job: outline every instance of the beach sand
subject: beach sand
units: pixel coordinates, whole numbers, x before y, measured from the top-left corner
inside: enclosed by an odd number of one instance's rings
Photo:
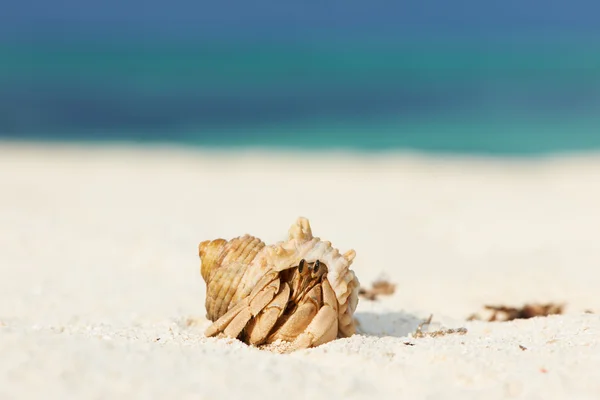
[[[97,147],[1,143],[0,148],[0,399],[53,398],[302,399],[425,399],[596,399],[600,398],[600,316],[585,311],[600,312],[600,155],[523,160],[423,156],[418,154],[374,155],[319,153],[220,152],[171,148]],[[237,341],[203,337],[205,286],[199,272],[198,243],[203,240],[252,233],[268,243],[283,239],[298,215],[309,218],[315,235],[327,240],[343,252],[353,247],[357,254],[353,268],[364,287],[383,277],[397,285],[395,294],[370,301],[361,298],[356,313],[362,334],[289,355],[278,355],[246,346]],[[466,321],[467,317],[487,304],[522,305],[528,302],[565,303],[564,315],[500,322]],[[435,328],[467,328],[467,333],[415,339],[409,336],[430,313]]]

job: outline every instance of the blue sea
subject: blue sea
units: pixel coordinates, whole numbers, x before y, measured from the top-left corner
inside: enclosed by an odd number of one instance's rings
[[[90,40],[1,42],[0,47],[0,139],[86,142],[161,143],[222,148],[344,149],[362,151],[416,150],[430,152],[529,155],[600,149],[600,40],[562,37],[550,40],[543,37],[485,40],[474,37],[456,39],[375,41],[363,40],[277,40],[127,41],[114,39]]]

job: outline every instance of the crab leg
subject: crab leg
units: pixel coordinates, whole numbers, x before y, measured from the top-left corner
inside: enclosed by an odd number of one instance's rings
[[[269,337],[268,341],[273,342],[279,339],[291,342],[301,333],[305,330],[318,311],[318,307],[321,302],[322,297],[321,292],[321,285],[315,285],[306,295],[303,302],[299,305],[284,323]]]
[[[250,344],[257,345],[263,342],[284,311],[290,296],[290,289],[288,284],[284,282],[279,292],[267,306],[251,321],[246,330],[249,335],[249,340]]]
[[[335,294],[328,281],[324,279],[321,284],[323,295],[323,305],[307,327],[293,342],[289,351],[312,347],[336,339],[338,331],[338,303]]]
[[[237,304],[218,319],[211,324],[204,332],[205,336],[210,337],[215,335],[222,331],[226,326],[230,324],[233,319],[241,312],[241,310],[248,306],[248,302],[246,298]]]
[[[280,281],[277,277],[277,273],[273,272],[268,274],[261,278],[248,297],[246,297],[209,326],[205,332],[206,336],[210,337],[222,332],[227,336],[236,338],[241,332],[252,317],[257,315],[273,298],[279,291],[280,285]]]

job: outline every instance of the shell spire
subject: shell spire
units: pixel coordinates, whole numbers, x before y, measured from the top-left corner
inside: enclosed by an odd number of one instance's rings
[[[201,242],[198,247],[199,252],[199,256],[201,260],[201,275],[206,282],[210,277],[211,273],[218,265],[219,259],[222,253],[226,246],[227,241],[223,239],[218,239],[214,240],[209,240]]]

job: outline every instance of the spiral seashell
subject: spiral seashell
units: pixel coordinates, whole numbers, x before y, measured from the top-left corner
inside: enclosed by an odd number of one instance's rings
[[[199,251],[202,262],[201,274],[207,285],[206,305],[207,317],[211,320],[215,320],[222,316],[229,308],[250,292],[251,288],[245,290],[249,282],[242,280],[249,264],[265,246],[263,241],[248,235],[227,241],[220,239],[202,242],[199,246]]]
[[[201,274],[206,284],[206,317],[214,322],[207,330],[208,337],[220,334],[240,338],[248,343],[258,345],[279,340],[291,340],[296,348],[312,347],[336,338],[350,336],[355,333],[355,321],[353,317],[358,301],[359,282],[350,267],[356,255],[353,249],[342,255],[328,242],[313,236],[309,221],[301,216],[288,230],[288,239],[268,246],[256,237],[246,235],[227,241],[223,239],[204,241],[199,244],[199,253],[201,261]]]

